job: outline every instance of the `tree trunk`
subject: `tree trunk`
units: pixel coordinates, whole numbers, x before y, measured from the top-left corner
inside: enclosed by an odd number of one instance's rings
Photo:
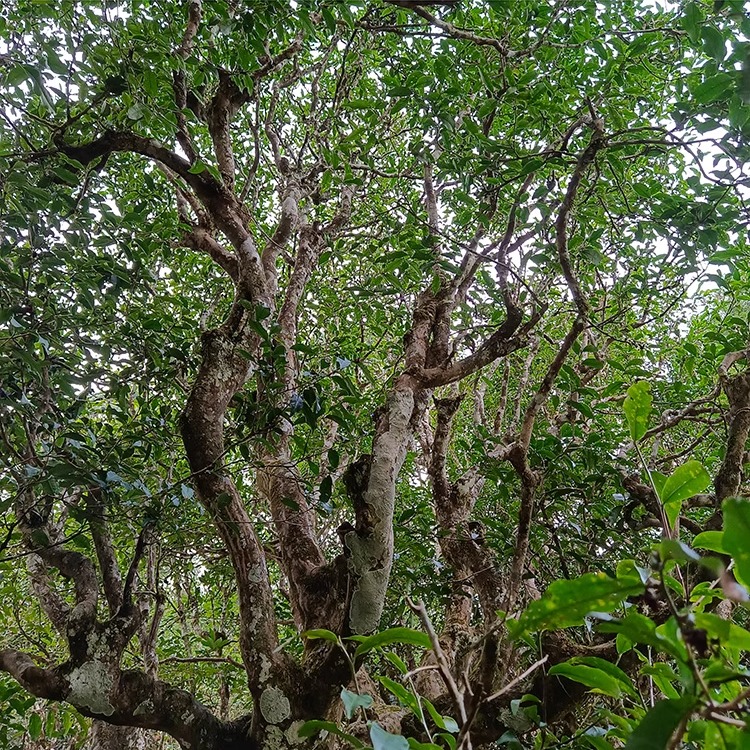
[[[83,750],[157,750],[159,746],[160,734],[136,727],[117,726],[109,724],[103,721],[94,720]]]

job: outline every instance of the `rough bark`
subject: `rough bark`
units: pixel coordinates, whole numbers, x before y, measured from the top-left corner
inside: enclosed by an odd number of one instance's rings
[[[146,730],[127,726],[117,726],[98,720],[94,720],[83,750],[157,750],[159,742],[159,735]]]
[[[724,391],[729,401],[729,427],[726,450],[723,461],[714,481],[717,506],[726,498],[737,494],[740,486],[746,446],[750,429],[750,373],[745,372],[727,379],[724,384]]]

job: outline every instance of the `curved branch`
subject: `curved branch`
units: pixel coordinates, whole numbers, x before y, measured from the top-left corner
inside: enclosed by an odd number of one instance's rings
[[[30,655],[13,649],[2,649],[0,653],[0,670],[10,674],[23,688],[36,697],[54,700],[64,700],[64,694],[66,686],[65,682],[56,671],[38,667]]]
[[[553,385],[562,368],[573,345],[585,327],[585,320],[579,315],[575,320],[560,347],[554,359],[550,364],[540,385],[525,412],[523,423],[520,430],[518,440],[524,451],[528,451],[535,421],[541,408],[547,400]]]
[[[555,223],[556,233],[556,242],[559,260],[569,289],[580,315],[584,318],[588,316],[589,305],[582,292],[578,280],[574,274],[568,249],[567,224],[580,184],[587,169],[593,162],[598,152],[605,146],[604,127],[603,119],[589,117],[588,122],[593,129],[593,134],[587,147],[580,156],[570,180]]]
[[[167,148],[156,139],[143,137],[128,131],[106,131],[102,136],[88,143],[76,145],[66,144],[61,134],[56,140],[55,145],[61,153],[86,165],[98,160],[114,152],[127,152],[142,155],[162,164],[178,175],[190,186],[216,222],[218,227],[223,231],[236,248],[248,237],[246,217],[234,195],[206,169],[197,174],[191,171],[191,162]]]
[[[238,263],[236,257],[222,246],[213,236],[210,231],[200,226],[195,226],[189,231],[182,233],[181,240],[183,245],[197,251],[208,255],[225,271],[234,282],[238,282],[239,276]]]
[[[524,346],[526,342],[526,335],[541,317],[539,313],[535,314],[522,328],[515,336],[522,320],[522,314],[520,308],[510,305],[505,322],[472,354],[446,367],[434,367],[416,371],[414,375],[424,386],[432,388],[459,381],[498,359],[511,353]]]
[[[223,723],[189,693],[137,670],[107,672],[100,669],[96,661],[74,666],[67,662],[51,670],[38,667],[30,655],[13,649],[0,650],[0,670],[8,673],[31,694],[39,698],[68,702],[85,716],[116,725],[146,728],[165,732],[187,746],[204,750],[238,750],[247,746],[246,728],[249,722],[246,718],[230,723]],[[86,679],[97,678],[96,687],[87,686]]]
[[[98,562],[102,575],[104,592],[109,608],[110,614],[114,615],[123,604],[123,588],[122,579],[108,527],[105,505],[99,488],[92,488],[89,493],[87,499],[88,518]]]

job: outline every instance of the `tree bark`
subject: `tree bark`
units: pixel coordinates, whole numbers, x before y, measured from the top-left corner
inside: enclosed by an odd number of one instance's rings
[[[155,750],[159,747],[160,737],[155,733],[139,728],[123,726],[117,726],[98,720],[94,720],[83,750]]]

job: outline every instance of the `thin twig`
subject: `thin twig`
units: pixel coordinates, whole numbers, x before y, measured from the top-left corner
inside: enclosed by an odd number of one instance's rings
[[[485,702],[489,703],[507,692],[521,682],[538,668],[548,661],[549,655],[545,655],[544,657],[533,664],[526,670],[508,683],[502,688],[485,699]]]
[[[437,661],[439,672],[459,712],[462,723],[466,723],[467,715],[463,696],[450,670],[448,663],[423,601],[415,602],[408,596],[406,600],[408,605],[419,617],[429,637]]]

